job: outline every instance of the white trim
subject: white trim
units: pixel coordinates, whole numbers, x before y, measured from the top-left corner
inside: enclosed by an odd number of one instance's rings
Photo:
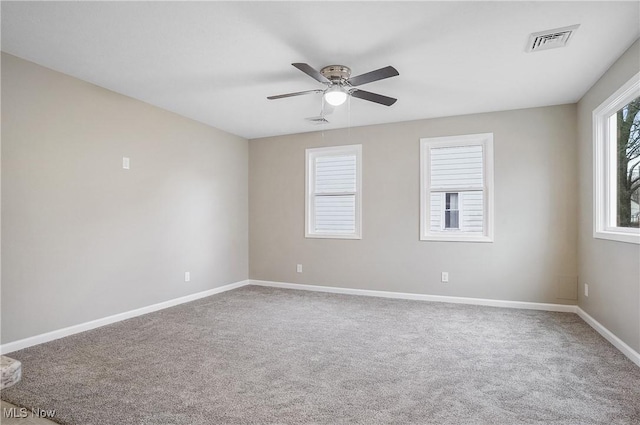
[[[640,72],[633,77],[602,103],[592,112],[593,132],[593,238],[605,239],[629,243],[640,244],[640,232],[636,229],[630,229],[612,226],[611,218],[615,215],[616,202],[615,197],[615,186],[610,187],[615,181],[610,183],[611,166],[613,159],[610,151],[611,149],[607,141],[611,137],[607,134],[610,130],[609,117],[640,94]]]
[[[465,135],[427,138],[420,138],[420,241],[435,241],[494,242],[494,174],[493,133],[482,133]],[[461,192],[463,188],[431,189],[429,176],[427,175],[430,165],[431,148],[458,146],[478,146],[482,146],[483,158],[483,174],[484,188],[475,187],[470,190],[483,192],[483,202],[484,214],[483,233],[459,231],[439,232],[431,232],[430,227],[430,198],[431,192]],[[461,210],[461,199],[459,199],[459,205]],[[460,221],[464,218],[460,215]]]
[[[362,239],[362,144],[356,145],[345,145],[305,149],[305,238],[312,238],[341,239]],[[315,171],[315,158],[319,156],[326,156],[343,155],[346,154],[356,154],[356,189],[354,193],[349,193],[355,195],[355,233],[333,233],[313,231],[315,224],[314,208],[311,206],[315,198],[313,169]]]
[[[448,296],[433,295],[423,294],[359,289],[301,284],[258,280],[249,280],[249,284],[251,285],[320,292],[377,297],[385,298],[414,300],[476,305],[507,308],[525,309],[575,313],[577,306],[573,305],[529,302],[514,301]]]
[[[86,331],[128,319],[171,307],[241,287],[248,284],[250,280],[244,280],[196,293],[140,308],[72,326],[0,345],[0,353],[5,354],[22,349]]]
[[[579,307],[577,307],[576,314],[583,320],[593,328],[616,348],[620,351],[634,363],[640,367],[640,353],[637,352],[601,324],[591,316]]]
[[[454,231],[443,231],[444,235],[438,235],[434,234],[424,239],[420,239],[423,241],[431,241],[454,242],[480,242],[489,243],[493,242],[493,239],[487,236],[479,235],[475,235],[481,232],[466,232],[469,234],[465,234],[465,232],[452,230]]]

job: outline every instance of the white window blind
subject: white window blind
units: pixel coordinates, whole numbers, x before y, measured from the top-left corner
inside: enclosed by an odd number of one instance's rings
[[[492,162],[492,134],[473,135],[422,139],[421,144],[421,240],[432,240],[492,241],[491,227],[493,167]]]
[[[325,148],[307,149],[307,202],[306,237],[343,238],[360,238],[360,167],[361,145]]]
[[[462,231],[481,233],[483,232],[484,211],[483,191],[475,191],[473,192],[456,192],[459,197],[459,203],[458,214],[461,219],[459,222],[459,227]],[[430,228],[431,232],[439,232],[446,228],[446,220],[445,213],[446,209],[445,192],[432,191],[430,203]]]
[[[432,148],[430,153],[431,161],[430,171],[431,187],[433,189],[444,190],[452,188],[471,188],[482,189],[483,185],[483,157],[482,146],[476,145],[463,146]]]

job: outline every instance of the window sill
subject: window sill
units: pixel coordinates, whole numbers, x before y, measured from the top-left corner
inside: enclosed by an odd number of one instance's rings
[[[493,238],[488,236],[457,235],[424,235],[419,239],[422,241],[432,241],[455,242],[468,242],[489,243],[493,243]]]
[[[330,239],[343,239],[360,240],[362,239],[361,235],[345,234],[307,234],[306,233],[305,238]]]
[[[626,243],[636,244],[640,244],[640,233],[635,232],[613,231],[595,231],[593,235],[595,239],[602,239],[609,240]]]

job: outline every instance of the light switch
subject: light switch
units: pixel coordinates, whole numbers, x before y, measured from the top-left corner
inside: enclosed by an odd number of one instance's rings
[[[122,165],[123,169],[130,169],[130,158],[128,157],[123,157],[122,160]]]

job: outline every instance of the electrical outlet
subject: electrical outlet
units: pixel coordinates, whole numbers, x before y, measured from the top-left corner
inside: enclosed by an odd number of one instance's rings
[[[588,297],[589,295],[589,288],[588,284],[585,283],[584,286],[584,293],[585,297]]]
[[[450,282],[449,281],[449,273],[447,272],[442,272],[441,275],[441,282],[446,283]]]
[[[122,160],[122,165],[123,169],[130,169],[130,158],[126,157],[123,157]]]
[[[186,271],[188,272],[185,272],[184,276],[184,280],[185,282],[189,282],[190,280],[190,272]]]
[[[297,269],[296,267],[297,273],[302,273],[302,264],[297,264]]]

